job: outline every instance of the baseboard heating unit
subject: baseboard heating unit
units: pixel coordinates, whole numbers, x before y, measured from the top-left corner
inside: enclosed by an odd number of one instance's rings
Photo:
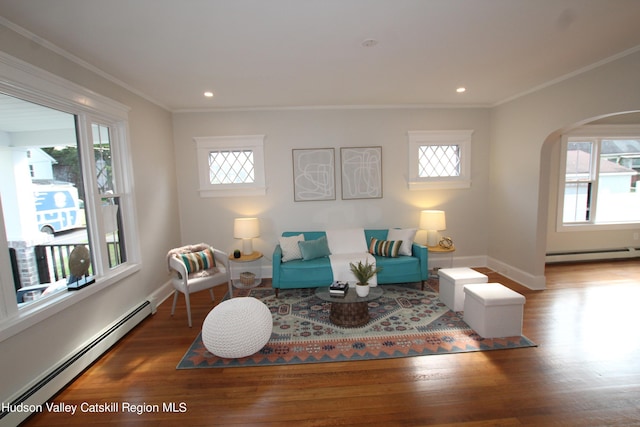
[[[640,248],[630,248],[619,248],[600,250],[570,251],[565,252],[547,253],[545,259],[547,263],[567,262],[576,261],[604,260],[621,259],[640,257]]]
[[[49,372],[44,375],[29,386],[17,397],[9,403],[3,403],[0,415],[0,426],[13,426],[17,425],[33,413],[42,408],[45,402],[57,393],[137,325],[148,316],[152,314],[152,305],[149,301],[145,301],[125,315],[110,325],[105,330],[76,350]]]

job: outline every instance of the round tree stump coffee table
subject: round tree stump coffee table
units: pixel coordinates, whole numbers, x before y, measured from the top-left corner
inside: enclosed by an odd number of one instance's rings
[[[348,327],[358,327],[366,325],[370,319],[368,307],[369,302],[379,298],[383,295],[383,289],[379,286],[369,288],[371,292],[365,297],[359,297],[354,288],[350,287],[348,291],[344,297],[338,297],[330,295],[328,287],[316,288],[315,295],[322,300],[331,303],[330,310],[330,321],[337,326]]]

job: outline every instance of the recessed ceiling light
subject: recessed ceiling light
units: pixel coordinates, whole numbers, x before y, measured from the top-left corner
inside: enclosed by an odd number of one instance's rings
[[[458,87],[456,90],[457,93],[464,93],[466,90],[466,88],[464,87]]]
[[[209,91],[205,91],[207,92],[204,92],[204,96],[208,98],[212,98],[214,96],[213,92]]]
[[[360,44],[364,47],[372,47],[377,45],[378,43],[378,41],[374,39],[366,39]]]

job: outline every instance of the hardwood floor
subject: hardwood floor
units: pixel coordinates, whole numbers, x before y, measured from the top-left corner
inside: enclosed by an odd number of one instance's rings
[[[156,314],[146,320],[52,400],[79,405],[84,402],[91,405],[118,402],[121,408],[114,413],[77,412],[73,415],[44,412],[25,420],[24,426],[99,425],[192,426],[217,425],[269,426],[382,425],[390,426],[451,425],[478,426],[621,426],[640,425],[640,331],[638,317],[640,294],[640,261],[627,261],[547,266],[547,291],[531,291],[491,272],[488,280],[501,282],[526,296],[523,333],[538,344],[537,348],[518,349],[373,361],[281,366],[190,370],[175,370],[176,365],[199,331],[199,326],[212,306],[206,291],[196,294],[192,300],[194,328],[188,328],[183,298],[174,318],[170,317],[170,300],[161,305]],[[121,411],[124,402],[159,406],[160,410],[139,415]],[[162,405],[175,401],[178,413],[162,412]],[[226,288],[216,287],[216,301],[220,300]]]

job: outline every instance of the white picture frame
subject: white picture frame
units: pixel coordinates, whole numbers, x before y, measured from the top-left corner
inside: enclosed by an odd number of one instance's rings
[[[375,146],[373,147],[341,147],[341,170],[342,200],[383,198],[382,175],[382,146]]]
[[[307,201],[323,201],[336,199],[335,184],[335,148],[319,148],[315,149],[292,149],[293,171],[294,201],[298,202]]]

